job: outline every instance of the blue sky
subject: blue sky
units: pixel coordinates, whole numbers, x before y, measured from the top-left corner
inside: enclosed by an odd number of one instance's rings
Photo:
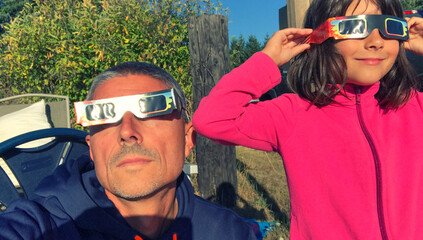
[[[229,9],[228,25],[229,31],[229,41],[233,36],[239,37],[241,33],[246,40],[249,35],[255,35],[260,42],[263,42],[267,32],[271,36],[275,31],[279,30],[279,18],[278,14],[280,8],[286,5],[286,0],[221,0],[223,7]]]

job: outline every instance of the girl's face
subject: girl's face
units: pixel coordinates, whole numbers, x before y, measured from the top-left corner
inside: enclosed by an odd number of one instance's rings
[[[347,82],[358,85],[365,86],[371,85],[378,82],[392,67],[395,61],[399,51],[399,44],[398,40],[390,39],[386,39],[381,36],[378,29],[374,29],[369,36],[363,39],[339,40],[334,45],[341,54],[346,62],[348,73],[348,78]],[[353,0],[353,1],[346,11],[346,16],[366,14],[381,14],[381,11],[377,5],[370,0]]]

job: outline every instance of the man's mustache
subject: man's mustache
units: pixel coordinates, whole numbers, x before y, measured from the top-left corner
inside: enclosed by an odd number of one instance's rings
[[[160,160],[159,156],[155,151],[147,149],[137,144],[132,144],[134,145],[129,146],[125,144],[121,149],[119,152],[112,156],[110,163],[110,164],[114,164],[125,157],[130,154],[144,156],[151,158],[153,160]]]

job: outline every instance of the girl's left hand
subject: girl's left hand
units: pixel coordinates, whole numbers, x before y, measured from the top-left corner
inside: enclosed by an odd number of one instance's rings
[[[413,52],[420,55],[423,55],[423,18],[417,17],[414,17],[410,18],[404,18],[407,20],[409,33],[409,38],[408,40],[404,42],[404,45],[405,49]]]

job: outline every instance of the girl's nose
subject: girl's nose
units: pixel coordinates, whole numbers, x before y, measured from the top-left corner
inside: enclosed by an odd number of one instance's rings
[[[126,112],[122,118],[120,125],[119,134],[120,142],[123,146],[123,144],[132,145],[136,143],[140,145],[142,141],[142,137],[141,132],[139,128],[140,126],[139,121],[135,115],[134,117],[134,114],[130,112]]]
[[[370,34],[369,36],[368,36],[364,39],[365,43],[365,47],[368,49],[378,50],[383,48],[384,46],[384,39],[381,35],[378,29],[374,29]]]

